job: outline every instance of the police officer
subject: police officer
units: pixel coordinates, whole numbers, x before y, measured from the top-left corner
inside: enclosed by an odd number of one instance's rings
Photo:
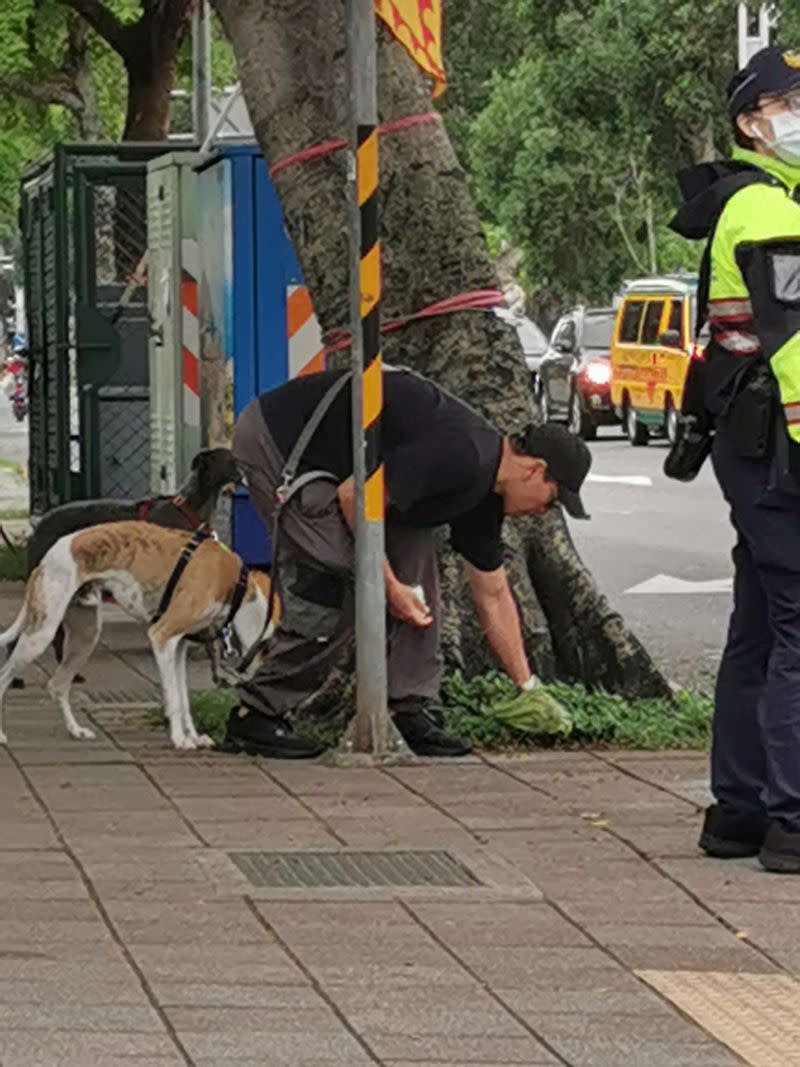
[[[766,870],[800,874],[800,51],[774,45],[759,52],[729,83],[728,102],[736,146],[731,161],[701,165],[679,175],[685,202],[671,226],[686,237],[707,239],[698,290],[699,325],[707,316],[711,337],[705,353],[700,392],[687,386],[683,407],[691,428],[710,439],[714,471],[730,509],[736,536],[734,606],[716,688],[711,763],[712,789],[716,802],[707,812],[699,846],[709,855],[725,859],[757,855]]]

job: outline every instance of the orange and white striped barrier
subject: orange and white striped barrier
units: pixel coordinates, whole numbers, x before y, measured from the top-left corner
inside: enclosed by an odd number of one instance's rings
[[[292,378],[318,372],[325,369],[325,353],[319,324],[314,313],[308,289],[303,285],[292,284],[287,287],[286,308],[288,353],[288,377]]]
[[[199,255],[197,241],[185,238],[182,242],[181,304],[182,320],[182,380],[184,424],[198,429],[200,425],[200,386],[199,377],[200,337],[198,315],[198,293]]]

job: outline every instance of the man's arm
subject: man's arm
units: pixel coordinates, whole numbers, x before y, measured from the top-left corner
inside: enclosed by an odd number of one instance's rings
[[[383,568],[387,604],[393,616],[417,628],[424,628],[431,624],[433,619],[430,609],[420,601],[411,589],[397,578],[388,560],[384,557]],[[337,499],[344,519],[352,534],[355,530],[355,485],[352,475],[337,487]]]
[[[488,572],[481,571],[467,563],[465,571],[480,622],[490,648],[506,672],[520,688],[532,677],[525,650],[519,613],[510,589],[504,567]]]

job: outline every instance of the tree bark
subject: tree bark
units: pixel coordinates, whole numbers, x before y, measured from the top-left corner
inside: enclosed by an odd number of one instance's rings
[[[128,91],[126,115],[122,139],[126,141],[165,141],[169,131],[171,91],[173,87],[176,56],[187,29],[192,0],[142,0],[142,14],[135,23],[124,23],[100,0],[65,0],[123,59],[128,79]]]
[[[384,317],[393,319],[464,291],[497,287],[498,280],[462,170],[440,121],[380,139]],[[268,166],[304,147],[347,135],[345,43],[342,0],[214,0],[232,45],[255,132]],[[560,511],[541,519],[508,522],[509,570],[524,623],[528,651],[535,670],[546,679],[559,677],[638,696],[662,696],[669,692],[666,682],[596,586],[577,554]],[[489,312],[467,312],[418,321],[385,338],[385,361],[412,365],[483,412],[500,429],[508,432],[532,420],[532,405],[527,373],[516,333]],[[348,244],[346,220],[347,157],[342,151],[280,172],[274,183],[324,333],[348,326]],[[382,30],[379,35],[379,110],[381,123],[432,111],[429,88],[404,49]],[[489,656],[452,557],[444,556],[444,649],[448,663],[474,674],[490,665]]]

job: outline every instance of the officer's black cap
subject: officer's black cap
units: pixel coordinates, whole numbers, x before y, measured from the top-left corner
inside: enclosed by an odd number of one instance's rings
[[[727,91],[728,107],[731,118],[756,108],[760,97],[764,95],[780,95],[800,86],[800,49],[794,49],[779,45],[774,45],[758,51],[750,60],[748,64],[731,79]]]
[[[531,425],[516,436],[517,447],[529,455],[547,462],[547,475],[558,483],[558,500],[572,518],[589,519],[580,495],[580,490],[591,466],[591,454],[585,442],[578,436],[569,432],[566,427],[555,424]]]

